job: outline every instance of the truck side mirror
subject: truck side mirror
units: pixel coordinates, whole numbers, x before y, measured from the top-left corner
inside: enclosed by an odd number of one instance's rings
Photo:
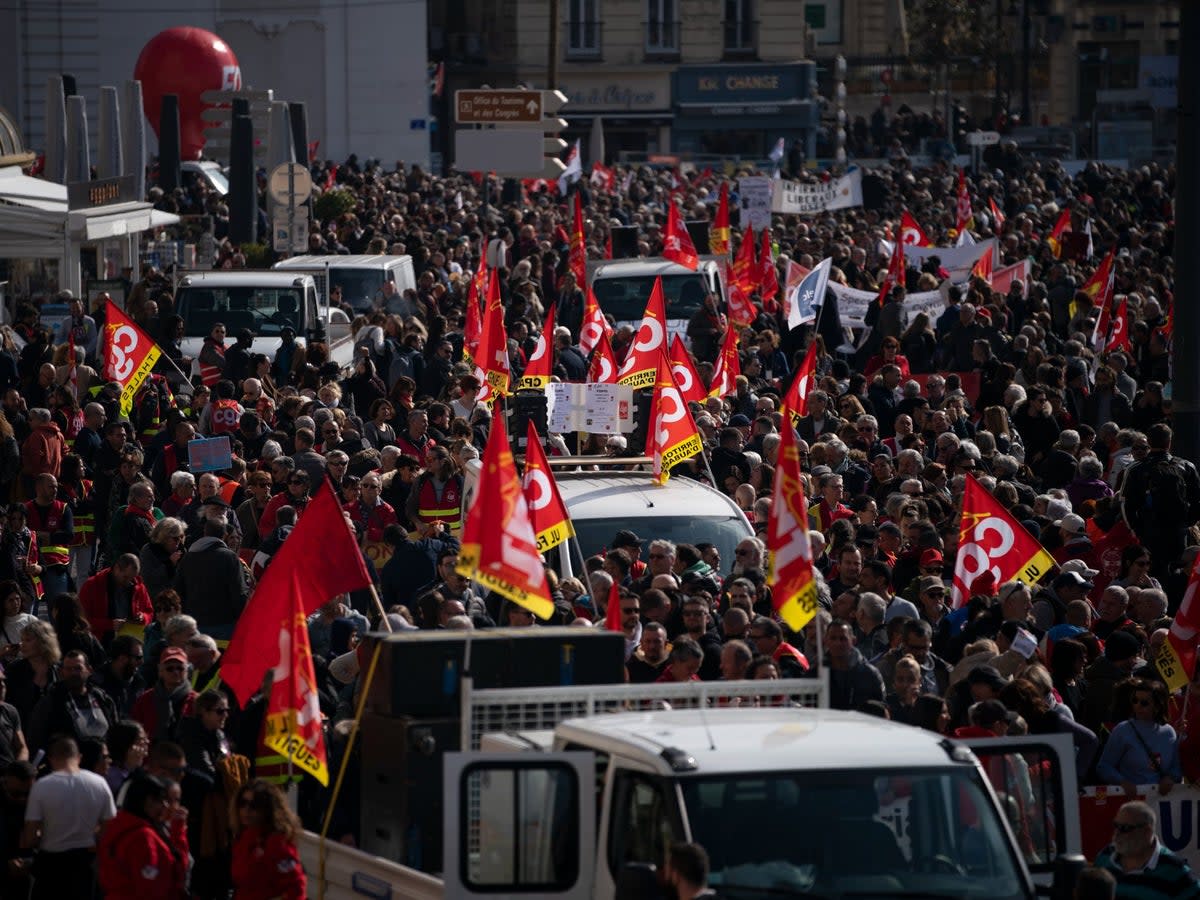
[[[662,900],[664,895],[658,883],[657,868],[654,864],[643,862],[628,862],[620,869],[615,886],[615,896],[624,900]]]

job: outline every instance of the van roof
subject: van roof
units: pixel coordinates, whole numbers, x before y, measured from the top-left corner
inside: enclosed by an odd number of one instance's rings
[[[289,287],[294,285],[298,279],[307,279],[312,282],[311,276],[303,273],[268,270],[234,270],[230,271],[190,271],[183,274],[180,282],[181,286],[205,284],[212,285],[275,287]]]
[[[700,275],[700,270],[693,271],[681,265],[661,259],[632,259],[607,261],[596,267],[592,275],[593,281],[605,278],[685,275],[692,274]],[[708,260],[702,260],[701,267],[707,267],[714,264]]]
[[[331,268],[374,268],[383,269],[406,260],[411,260],[411,256],[405,255],[298,255],[279,262],[272,268],[279,269],[301,269],[324,268],[328,265]]]
[[[806,708],[718,708],[701,710],[673,710],[612,714],[563,721],[556,729],[556,745],[575,744],[633,759],[653,767],[664,775],[687,774],[698,775],[762,771],[945,767],[954,764],[940,736],[928,731],[853,712]],[[695,768],[685,772],[675,768],[662,754],[666,748],[676,748],[695,760]]]
[[[608,473],[555,471],[555,480],[560,493],[574,518],[589,519],[626,518],[635,514],[640,518],[655,517],[698,517],[740,515],[740,510],[732,499],[708,486],[686,478],[672,478],[664,485],[655,484],[650,473]]]

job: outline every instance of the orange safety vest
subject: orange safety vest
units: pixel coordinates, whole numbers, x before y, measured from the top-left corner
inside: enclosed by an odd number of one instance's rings
[[[233,504],[233,498],[241,484],[234,480],[220,477],[221,485],[219,491],[219,495],[231,508]]]
[[[48,511],[43,511],[33,499],[25,503],[28,525],[32,532],[44,531],[53,532],[61,528],[67,505],[64,501],[58,500],[53,501]],[[51,544],[40,548],[41,564],[45,566],[66,566],[70,564],[70,554],[68,546]]]
[[[222,378],[222,368],[208,364],[201,361],[199,364],[199,370],[202,382],[206,387],[212,388]],[[225,346],[208,340],[205,345],[210,346],[220,355],[224,358],[225,352]]]
[[[444,487],[439,499],[432,477],[426,477],[420,486],[417,516],[421,522],[430,523],[436,521],[441,521],[451,524],[456,523],[461,517],[462,495],[461,481],[459,476],[453,476]]]
[[[209,432],[213,435],[231,434],[237,431],[240,421],[239,403],[231,399],[218,399],[211,404]]]

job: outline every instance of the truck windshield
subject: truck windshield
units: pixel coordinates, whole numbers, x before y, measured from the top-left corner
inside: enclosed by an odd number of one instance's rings
[[[177,297],[178,314],[184,319],[186,337],[207,337],[216,323],[223,323],[231,340],[241,329],[247,328],[260,337],[277,337],[285,325],[293,327],[298,335],[303,335],[303,288],[265,288],[250,286],[225,286],[219,287],[196,285],[180,287]]]
[[[747,773],[680,780],[692,839],[707,848],[711,862],[710,885],[724,899],[792,896],[829,896],[1026,898],[1026,882],[997,813],[974,768],[884,774],[874,771]]]
[[[384,280],[384,272],[380,270],[330,267],[331,286],[341,287],[343,300],[349,304],[356,312],[371,312],[375,307],[374,299],[380,291]]]
[[[733,561],[736,544],[751,534],[742,520],[731,516],[722,517],[716,516],[678,517],[661,516],[657,517],[611,519],[577,519],[572,521],[585,559],[611,546],[617,530],[628,529],[645,538],[663,539],[676,543],[712,543],[718,550],[723,561]],[[642,558],[646,559],[648,546],[643,548]]]
[[[618,276],[610,278],[599,278],[593,282],[593,290],[603,312],[611,316],[618,322],[641,321],[655,281],[655,276],[635,277]],[[662,276],[662,280],[668,320],[688,320],[701,308],[707,290],[703,276],[699,273]]]

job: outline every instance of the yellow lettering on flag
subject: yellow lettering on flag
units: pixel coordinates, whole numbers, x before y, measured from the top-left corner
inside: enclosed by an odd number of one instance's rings
[[[122,415],[128,416],[132,408],[134,398],[141,385],[150,374],[155,364],[161,355],[161,351],[157,344],[152,344],[142,361],[123,388],[120,398],[120,411]]]
[[[480,544],[463,544],[460,549],[459,562],[456,571],[460,574],[487,588],[528,609],[544,620],[550,619],[554,612],[554,604],[531,591],[522,588],[480,567]]]
[[[329,782],[329,775],[327,765],[307,744],[299,732],[296,711],[288,710],[268,715],[265,720],[265,729],[264,744],[292,762],[296,767],[316,778],[322,785],[327,786]]]
[[[1187,685],[1190,679],[1172,643],[1168,640],[1163,642],[1155,658],[1156,667],[1167,685],[1168,691],[1173,693]]]
[[[663,450],[661,454],[662,462],[662,470],[665,476],[677,464],[702,452],[703,446],[699,437],[693,433],[684,440]]]

